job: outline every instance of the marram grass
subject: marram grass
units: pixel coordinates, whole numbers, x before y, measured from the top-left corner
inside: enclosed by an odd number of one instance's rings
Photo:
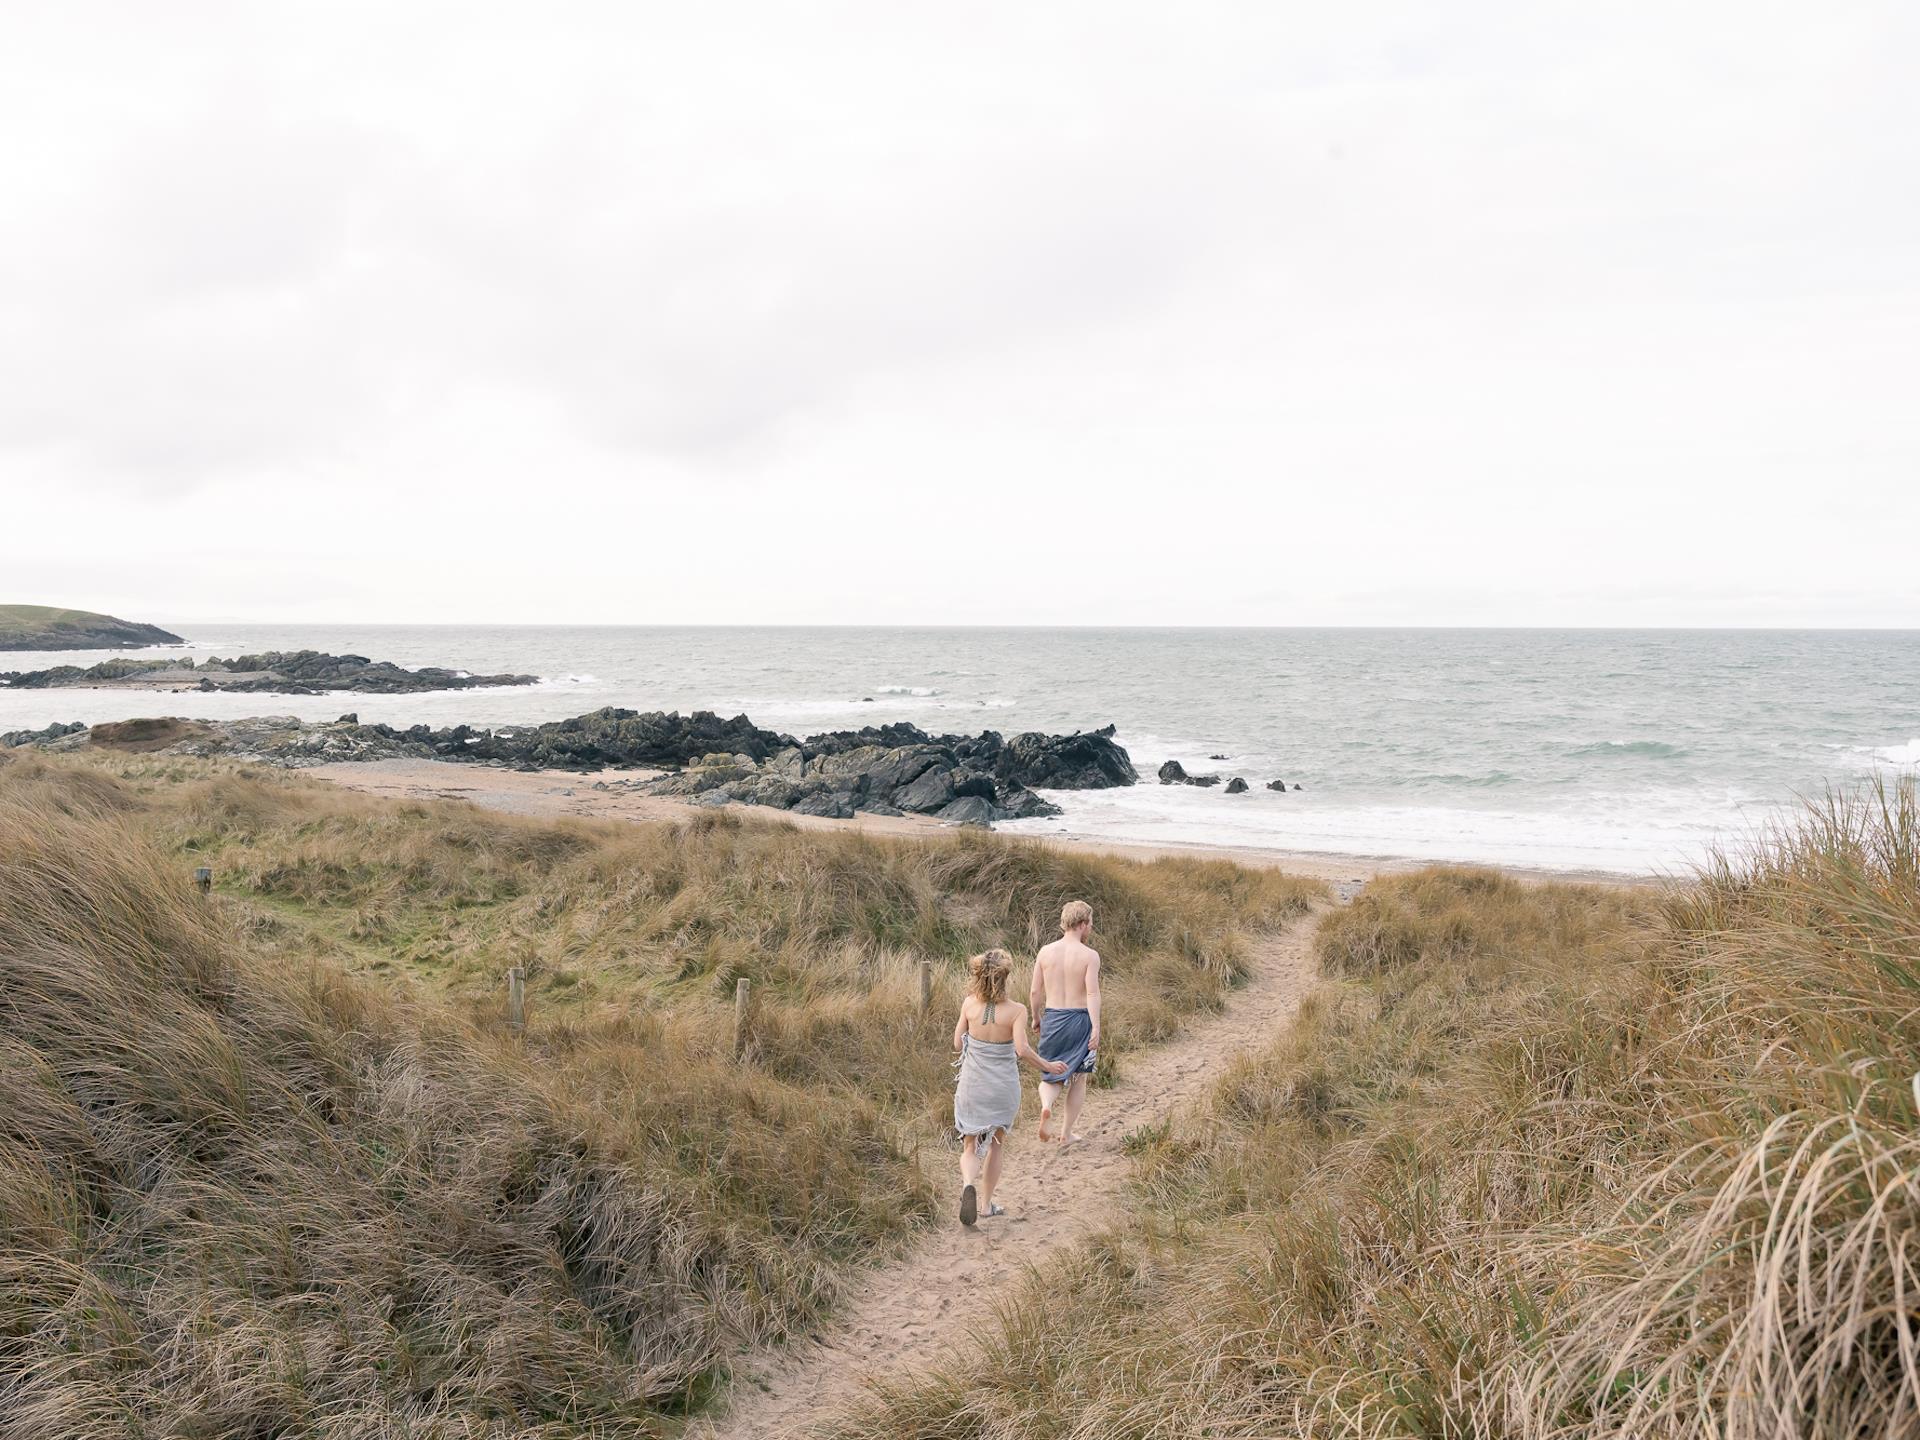
[[[400,805],[345,794],[297,777],[166,760],[60,761],[0,756],[0,1435],[12,1440],[138,1436],[636,1436],[662,1434],[709,1397],[730,1354],[819,1326],[856,1268],[906,1244],[932,1208],[911,1144],[947,1093],[946,1016],[915,1017],[920,959],[936,962],[943,1011],[968,948],[1032,940],[1068,893],[1091,897],[1112,930],[1115,1005],[1214,1006],[1243,968],[1245,933],[1301,913],[1316,888],[1219,866],[1105,862],[982,837],[932,845],[809,832],[722,815],[653,828],[512,819],[456,804]],[[732,1060],[727,1001],[736,975],[750,976],[762,1001],[747,1064]],[[533,1020],[523,1040],[502,1027],[497,981],[510,963],[529,970]],[[201,898],[188,878],[198,863],[216,869],[216,895]]]
[[[1910,786],[1826,804],[1750,853],[1663,892],[1520,883],[1484,872],[1443,868],[1375,882],[1355,905],[1324,920],[1317,949],[1327,979],[1274,1049],[1225,1076],[1203,1116],[1134,1140],[1143,1161],[1141,1218],[1046,1266],[1005,1318],[938,1375],[877,1394],[827,1433],[878,1439],[1343,1436],[1878,1440],[1920,1432],[1920,822]]]

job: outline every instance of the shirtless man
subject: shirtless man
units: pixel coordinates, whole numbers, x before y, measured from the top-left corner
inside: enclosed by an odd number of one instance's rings
[[[1044,1142],[1055,1138],[1050,1128],[1054,1107],[1064,1089],[1067,1097],[1064,1121],[1058,1138],[1064,1146],[1082,1139],[1073,1129],[1082,1108],[1090,1075],[1094,1071],[1100,1035],[1100,955],[1087,944],[1092,925],[1092,909],[1084,900],[1067,902],[1060,915],[1061,938],[1041,948],[1035,961],[1030,992],[1030,1024],[1041,1033],[1036,1050],[1044,1060],[1067,1062],[1066,1073],[1042,1080],[1039,1137]]]

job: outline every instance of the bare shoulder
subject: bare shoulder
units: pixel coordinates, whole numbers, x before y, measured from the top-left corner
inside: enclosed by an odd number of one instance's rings
[[[1087,954],[1087,963],[1090,968],[1100,965],[1101,957],[1098,951],[1090,947],[1085,947]]]
[[[1043,961],[1054,957],[1060,954],[1064,945],[1064,939],[1054,941],[1042,946],[1037,953],[1037,959]]]
[[[1015,1023],[1024,1024],[1027,1014],[1027,1006],[1023,1003],[1015,1001],[1007,1001],[1004,1006],[1011,1014]]]

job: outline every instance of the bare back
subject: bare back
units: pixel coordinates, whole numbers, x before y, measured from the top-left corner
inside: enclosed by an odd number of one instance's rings
[[[992,1018],[990,1022],[985,1019],[986,1006],[976,997],[969,995],[963,1000],[962,1023],[970,1037],[983,1042],[1006,1043],[1023,1030],[1027,1020],[1027,1011],[1024,1005],[1008,1000],[997,1002],[992,1008]]]
[[[1046,1009],[1084,1009],[1089,1007],[1089,976],[1097,977],[1100,956],[1071,933],[1043,947],[1036,957],[1036,972],[1040,983],[1036,987]]]

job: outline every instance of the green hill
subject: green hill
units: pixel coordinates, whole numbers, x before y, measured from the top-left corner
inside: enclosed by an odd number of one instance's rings
[[[182,642],[182,637],[152,625],[127,621],[108,615],[80,610],[34,605],[0,605],[0,650],[60,650],[122,648]]]

